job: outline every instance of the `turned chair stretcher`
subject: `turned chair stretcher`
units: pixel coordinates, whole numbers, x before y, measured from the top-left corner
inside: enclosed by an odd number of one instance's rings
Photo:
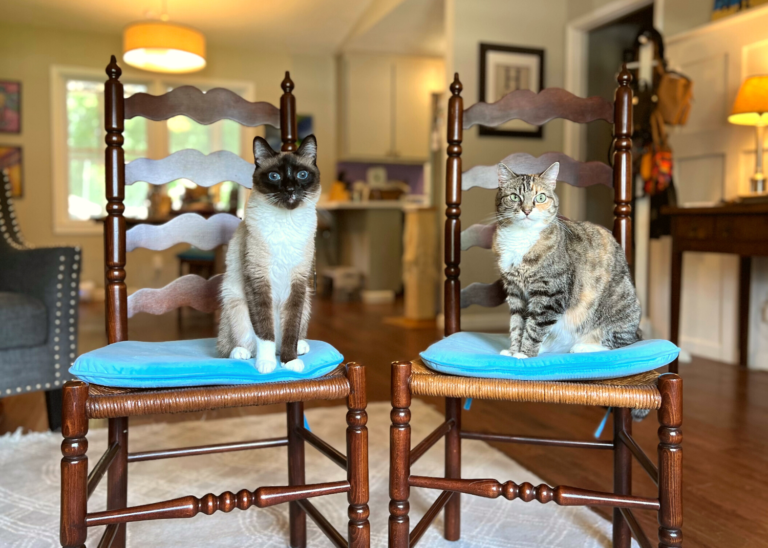
[[[659,548],[682,547],[682,380],[678,375],[650,372],[619,379],[596,381],[525,381],[454,376],[429,370],[420,359],[392,363],[392,423],[390,438],[390,493],[389,548],[413,548],[440,512],[444,510],[444,537],[450,541],[460,540],[460,494],[572,506],[599,506],[613,508],[613,548],[630,548],[633,535],[642,548],[653,546],[634,514],[635,509],[657,511]],[[562,90],[545,90],[537,95],[529,91],[515,91],[493,104],[479,103],[464,111],[458,74],[452,83],[448,109],[447,139],[445,249],[445,336],[461,331],[460,310],[472,304],[496,306],[505,302],[501,283],[473,284],[462,290],[459,279],[461,251],[476,246],[490,249],[495,225],[475,225],[461,232],[461,191],[475,187],[496,189],[496,166],[477,166],[462,174],[462,131],[476,124],[495,125],[517,118],[538,126],[554,118],[565,118],[580,124],[600,119],[614,125],[613,168],[598,162],[579,163],[559,153],[548,153],[538,158],[519,153],[507,157],[504,162],[516,173],[538,173],[556,161],[561,161],[562,181],[578,187],[600,184],[614,188],[614,234],[631,266],[631,154],[632,110],[631,75],[625,68],[620,72],[614,105],[600,98],[582,99]],[[614,452],[614,492],[599,492],[568,486],[535,485],[494,479],[462,479],[461,474],[461,439],[575,448],[610,450]],[[613,440],[566,440],[463,430],[461,423],[461,398],[599,406],[611,407],[613,416]],[[445,396],[445,421],[414,447],[411,442],[411,396]],[[658,466],[646,455],[632,436],[631,408],[657,410],[659,424]],[[441,439],[445,440],[445,477],[411,476],[411,466]],[[411,486],[442,491],[412,531],[409,520],[409,500]],[[633,457],[658,487],[658,498],[634,497],[631,486]]]

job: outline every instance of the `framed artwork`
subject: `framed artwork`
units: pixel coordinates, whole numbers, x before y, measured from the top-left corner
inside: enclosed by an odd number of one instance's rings
[[[544,50],[512,46],[480,43],[479,100],[488,103],[496,102],[508,93],[521,89],[528,89],[537,93],[544,88]],[[541,139],[543,135],[543,127],[534,126],[520,120],[513,120],[494,128],[479,126],[479,135],[513,137],[536,138]]]
[[[17,134],[21,132],[21,82],[7,81],[0,80],[0,133],[13,133]]]
[[[711,16],[711,20],[717,20],[735,13],[749,9],[766,3],[768,0],[714,0],[714,2]]]
[[[11,184],[11,196],[17,198],[23,196],[22,161],[22,149],[18,146],[14,146],[0,145],[0,170],[6,170]]]

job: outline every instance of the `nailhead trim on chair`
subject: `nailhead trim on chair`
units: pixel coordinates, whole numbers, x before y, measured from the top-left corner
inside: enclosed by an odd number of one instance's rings
[[[25,241],[19,229],[11,197],[12,191],[10,182],[6,181],[5,187],[11,227],[13,236],[9,233],[9,229],[5,220],[2,207],[0,207],[0,230],[5,241],[13,248],[19,250],[33,249]],[[70,291],[68,324],[73,324],[69,326],[69,362],[71,367],[76,357],[76,332],[74,315],[78,286],[77,281],[81,249],[77,245],[72,267]],[[62,263],[59,267],[57,290],[56,317],[54,335],[54,342],[60,343],[61,329],[61,309],[64,303],[63,288],[65,276],[63,272],[66,268]],[[56,379],[53,384],[56,388],[62,385],[60,368],[62,363],[61,357],[64,353],[60,352],[60,345],[56,344],[54,348],[55,370]],[[24,387],[19,386],[15,388],[16,393],[33,390],[31,384]],[[12,394],[14,389],[8,388],[5,392],[6,395]],[[42,383],[37,383],[34,388],[38,390],[42,388]],[[60,262],[66,262],[66,256],[61,255]],[[46,390],[51,388],[51,383],[44,384]]]

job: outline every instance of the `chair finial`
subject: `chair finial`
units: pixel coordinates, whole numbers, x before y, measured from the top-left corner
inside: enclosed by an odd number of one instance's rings
[[[453,95],[460,95],[461,91],[463,90],[463,86],[459,78],[458,71],[454,75],[454,79],[450,86],[450,90]]]
[[[617,79],[621,86],[629,86],[633,79],[632,73],[628,70],[626,63],[622,63],[622,67]]]
[[[110,63],[106,68],[106,73],[110,79],[117,79],[122,75],[122,71],[118,64],[114,55],[111,55]]]
[[[290,93],[294,88],[294,83],[290,76],[290,72],[286,70],[284,79],[281,83],[281,87],[285,93]]]

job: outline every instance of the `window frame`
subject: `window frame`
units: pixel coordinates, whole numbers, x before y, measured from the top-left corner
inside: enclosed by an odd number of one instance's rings
[[[73,219],[69,217],[69,181],[67,99],[67,81],[74,79],[88,80],[102,82],[106,81],[104,70],[82,67],[51,65],[51,129],[53,200],[53,232],[58,235],[99,235],[103,233],[103,227],[94,221]],[[123,71],[121,82],[147,86],[147,92],[153,95],[163,95],[169,86],[191,85],[203,89],[210,89],[218,87],[229,89],[251,102],[255,101],[256,85],[252,82],[142,73],[128,69]],[[158,122],[147,120],[147,158],[161,159],[169,155],[169,137],[166,121]],[[263,132],[263,128],[252,128],[240,126],[240,156],[250,161],[250,143],[254,136]]]

